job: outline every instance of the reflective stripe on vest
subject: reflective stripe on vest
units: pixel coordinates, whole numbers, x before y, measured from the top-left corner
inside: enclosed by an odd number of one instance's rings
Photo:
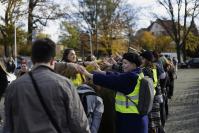
[[[155,69],[152,69],[153,73],[153,81],[154,91],[154,95],[156,95],[156,89],[155,89],[157,86],[158,82],[157,73],[157,69],[153,68]]]
[[[154,88],[158,87],[157,86],[158,82],[157,72],[157,69],[152,69],[153,73],[153,77],[154,81],[153,80]]]
[[[132,101],[133,101],[138,105],[139,100],[139,96],[140,86],[141,80],[144,76],[144,74],[142,73],[137,76],[139,76],[137,80],[137,83],[133,92],[126,96],[123,93],[117,92],[115,99],[115,108],[117,112],[124,113],[134,113],[139,114],[139,112],[136,106]],[[132,100],[127,99],[130,98]],[[127,97],[128,95],[128,98]]]

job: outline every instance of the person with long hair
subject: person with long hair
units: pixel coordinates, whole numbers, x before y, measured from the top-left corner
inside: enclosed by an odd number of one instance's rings
[[[65,49],[63,55],[62,59],[62,63],[66,65],[67,66],[69,67],[65,68],[61,67],[63,68],[59,67],[64,65],[59,65],[59,62],[55,67],[55,71],[60,74],[68,78],[72,81],[75,86],[76,87],[84,83],[85,81],[85,77],[76,70],[75,67],[77,63],[77,58],[75,50],[71,48],[67,48],[69,49]]]
[[[104,107],[103,100],[97,94],[94,88],[95,88],[85,77],[85,76],[80,73],[73,68],[71,66],[71,69],[68,68],[62,71],[67,71],[67,69],[69,70],[67,75],[62,75],[69,78],[77,88],[78,93],[79,93],[82,104],[85,110],[85,112],[89,121],[89,123],[90,129],[92,133],[97,133],[99,129],[103,112],[104,112]],[[85,66],[87,65],[82,62],[77,62],[77,58],[76,53],[74,50],[75,49],[67,48],[69,49],[65,49],[63,54],[62,61],[62,62],[67,64],[74,63],[74,65],[80,64]],[[94,56],[89,56],[86,58],[86,62],[91,62],[96,60]],[[92,66],[87,66],[87,69],[90,69],[88,68]],[[61,73],[60,73],[61,75],[63,74]]]

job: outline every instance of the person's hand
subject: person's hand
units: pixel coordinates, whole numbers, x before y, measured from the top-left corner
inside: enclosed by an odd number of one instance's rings
[[[113,64],[111,63],[109,63],[111,62],[106,59],[104,59],[103,62],[104,65],[108,67],[112,67]]]
[[[122,56],[118,53],[116,53],[116,56],[118,59],[122,59]]]
[[[67,67],[74,71],[78,71],[78,64],[74,63],[67,63]]]
[[[88,65],[92,64],[93,61],[85,61],[84,63],[83,61],[83,66],[88,66]]]
[[[84,75],[86,75],[87,71],[88,70],[84,69],[86,68],[80,65],[76,65],[78,66],[76,67],[78,72]]]
[[[86,70],[83,66],[79,65],[77,67],[78,72],[82,74],[91,79],[93,78],[93,75]]]
[[[94,67],[96,67],[94,68],[98,71],[101,71],[100,67],[97,63],[96,61],[93,61],[90,65]]]
[[[117,63],[113,57],[112,57],[110,58],[109,59],[110,63],[113,64],[117,64]]]

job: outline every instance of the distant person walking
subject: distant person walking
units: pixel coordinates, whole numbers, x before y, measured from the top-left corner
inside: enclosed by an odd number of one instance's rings
[[[55,54],[55,44],[52,40],[48,39],[40,39],[35,41],[32,47],[32,61],[34,65],[32,69],[31,73],[27,73],[22,76],[13,82],[11,84],[8,88],[6,95],[5,102],[5,107],[6,121],[4,129],[4,133],[90,133],[88,122],[87,118],[76,90],[73,86],[68,79],[55,73],[53,70],[55,62],[54,60]]]
[[[174,72],[175,79],[177,79],[177,75],[178,67],[178,61],[176,57],[173,57],[172,61],[175,68],[175,72],[174,70],[175,74]]]
[[[178,59],[177,61],[176,57],[173,57],[172,61],[175,67],[175,70],[177,73],[178,69]]]

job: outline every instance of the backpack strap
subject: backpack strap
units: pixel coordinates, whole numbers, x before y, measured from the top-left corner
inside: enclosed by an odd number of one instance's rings
[[[56,121],[50,112],[49,108],[47,106],[44,101],[44,99],[42,95],[36,82],[36,81],[33,76],[32,71],[31,72],[30,70],[29,75],[31,79],[37,95],[43,108],[47,115],[50,121],[54,127],[57,132],[58,133],[62,133],[60,128],[56,122]]]
[[[129,102],[127,100],[128,100],[130,100],[136,107],[138,110],[138,104],[133,101],[129,96],[125,95],[126,98],[126,100],[127,98],[126,102]]]

